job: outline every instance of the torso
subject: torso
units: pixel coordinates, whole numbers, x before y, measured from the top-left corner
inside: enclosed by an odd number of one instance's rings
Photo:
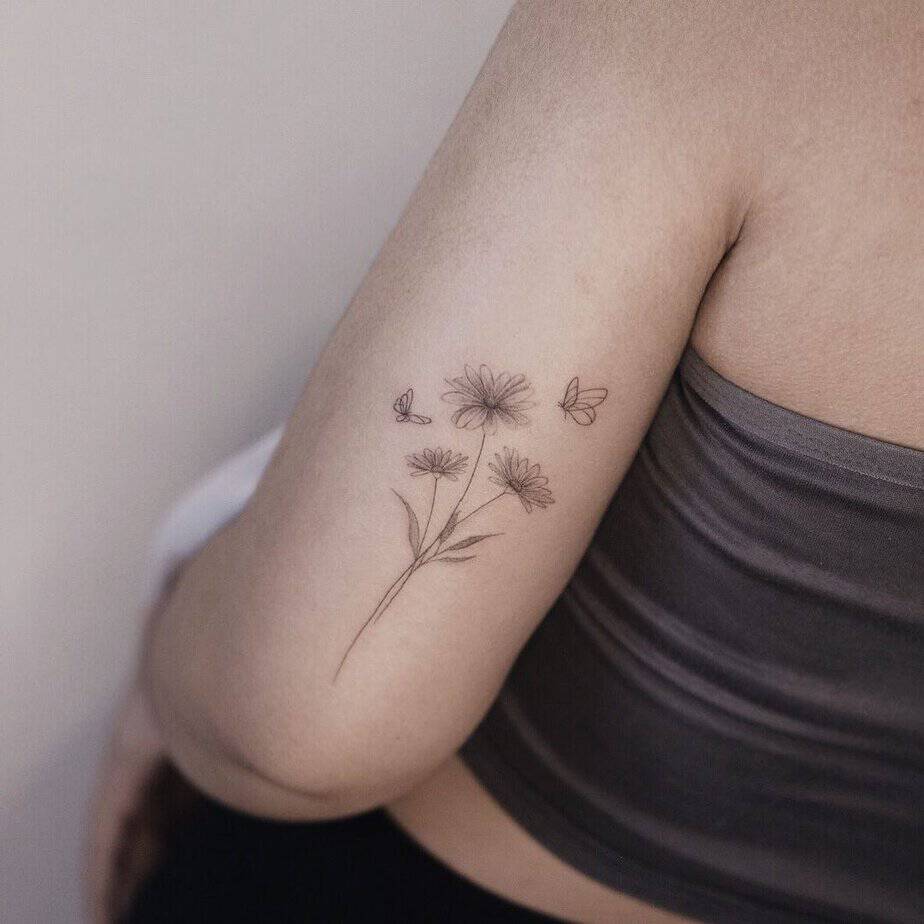
[[[390,815],[407,833],[432,854],[457,872],[487,889],[526,906],[563,920],[596,924],[667,924],[688,920],[606,887],[580,873],[548,851],[514,822],[489,795],[460,758],[454,757],[425,782],[388,808]]]
[[[703,299],[690,340],[703,358],[727,378],[773,402],[836,426],[924,450],[924,227],[924,20],[918,4],[788,6],[786,17],[775,13],[762,33],[763,50],[752,56],[754,72],[765,75],[761,171],[741,236],[716,271]],[[457,757],[388,809],[409,834],[453,869],[506,897],[563,919],[588,922],[679,921],[683,919],[601,886],[560,861],[519,828],[490,797]]]

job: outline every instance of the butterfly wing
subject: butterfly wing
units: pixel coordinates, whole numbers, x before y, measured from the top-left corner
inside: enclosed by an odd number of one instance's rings
[[[579,408],[587,407],[592,408],[597,406],[604,401],[609,391],[605,388],[592,388],[579,391],[574,407]]]
[[[407,415],[407,419],[416,424],[420,424],[423,425],[432,423],[432,418],[425,416],[411,413]]]
[[[578,395],[578,377],[573,377],[567,385],[563,399],[558,405],[568,412],[574,405]]]
[[[573,401],[566,407],[564,401],[562,406],[575,422],[582,426],[588,426],[594,422],[596,418],[595,408],[604,401],[609,391],[604,388],[592,388],[578,391],[575,383],[576,394]],[[572,382],[576,383],[576,379]]]
[[[398,420],[400,422],[408,419],[408,415],[413,398],[413,389],[409,388],[407,391],[396,399],[393,405],[393,410],[399,415]]]
[[[588,426],[594,422],[596,418],[596,412],[592,407],[584,408],[574,408],[567,410],[568,415],[577,423],[582,426]]]

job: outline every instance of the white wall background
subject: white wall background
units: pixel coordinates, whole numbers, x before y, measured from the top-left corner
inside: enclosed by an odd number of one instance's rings
[[[280,0],[274,3],[190,0],[20,0],[0,11],[0,498],[0,919],[6,924],[52,924],[79,921],[79,851],[93,769],[135,648],[147,541],[161,512],[196,476],[285,417],[322,345],[451,120],[510,6],[509,0]]]

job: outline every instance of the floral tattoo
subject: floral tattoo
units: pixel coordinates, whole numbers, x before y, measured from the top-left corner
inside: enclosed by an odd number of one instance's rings
[[[513,376],[505,372],[495,378],[487,366],[482,365],[477,373],[469,367],[465,366],[465,375],[446,381],[453,389],[442,395],[442,399],[460,408],[452,414],[452,421],[458,428],[473,429],[483,428],[488,433],[495,432],[499,422],[515,427],[525,425],[529,421],[524,412],[534,404],[528,400],[532,390],[523,374]]]
[[[423,449],[406,457],[410,477],[432,479],[425,517],[420,518],[406,498],[395,491],[407,515],[411,561],[386,590],[347,648],[334,677],[335,681],[354,647],[365,632],[382,616],[414,574],[423,567],[435,563],[461,564],[477,558],[469,549],[502,533],[472,533],[469,528],[459,531],[468,521],[508,495],[517,498],[527,514],[536,509],[545,509],[555,501],[547,480],[541,473],[539,464],[533,464],[517,450],[504,446],[486,466],[492,474],[484,481],[498,488],[488,499],[468,510],[463,509],[483,457],[487,438],[495,434],[499,426],[518,428],[530,423],[526,412],[533,406],[531,386],[524,375],[505,372],[496,375],[484,364],[476,370],[466,365],[463,375],[445,381],[451,388],[441,396],[443,400],[457,407],[451,417],[453,424],[461,430],[480,431],[480,440],[472,464],[467,455],[440,447]],[[464,484],[452,508],[439,527],[433,522],[440,482],[457,482],[464,477]],[[395,407],[400,419],[410,411],[409,401],[406,408]]]

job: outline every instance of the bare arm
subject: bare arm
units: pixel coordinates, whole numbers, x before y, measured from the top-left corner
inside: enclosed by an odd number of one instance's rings
[[[251,505],[189,565],[146,654],[149,684],[172,755],[204,790],[248,810],[291,817],[314,817],[358,810],[397,796],[457,749],[485,713],[518,652],[567,581],[650,423],[691,328],[704,287],[738,232],[744,212],[738,139],[710,25],[616,4],[535,3],[517,7],[433,163],[319,361]]]

